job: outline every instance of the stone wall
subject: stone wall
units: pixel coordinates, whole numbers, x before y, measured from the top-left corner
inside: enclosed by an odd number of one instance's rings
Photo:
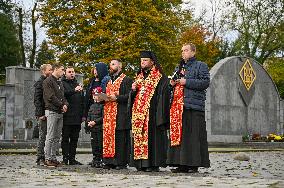
[[[7,84],[8,85],[0,85],[0,140],[4,140],[11,139],[13,138],[14,134],[13,132],[15,127],[14,120],[14,110],[15,92],[15,87],[16,86]]]
[[[35,108],[34,105],[34,83],[39,79],[40,75],[40,71],[36,69],[29,68],[23,67],[13,66],[11,67],[6,67],[6,84],[0,86],[0,140],[32,140],[32,135],[33,129],[37,122],[34,115]],[[78,82],[83,83],[83,75],[76,75]],[[88,136],[89,135],[85,136],[83,132],[80,137],[86,137],[86,139],[90,140]]]
[[[280,102],[280,119],[279,128],[281,131],[282,129],[281,134],[284,135],[284,101],[283,98]]]

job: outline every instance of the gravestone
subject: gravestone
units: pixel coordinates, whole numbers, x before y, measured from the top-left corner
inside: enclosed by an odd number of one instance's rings
[[[210,142],[242,142],[242,135],[258,133],[262,135],[266,135],[270,133],[283,133],[283,125],[281,122],[280,96],[274,83],[269,75],[263,67],[253,59],[245,57],[228,57],[217,63],[210,71],[210,86],[207,91],[206,108],[206,116],[208,140]]]

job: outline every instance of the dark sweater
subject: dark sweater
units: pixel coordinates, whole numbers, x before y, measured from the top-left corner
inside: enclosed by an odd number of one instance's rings
[[[43,81],[43,96],[45,104],[45,109],[48,110],[58,113],[62,113],[62,109],[64,105],[68,105],[68,104],[64,96],[64,90],[62,82],[52,75],[51,75]]]
[[[36,117],[40,117],[45,115],[45,105],[43,97],[43,82],[46,78],[46,77],[42,75],[36,82],[34,85],[35,89],[34,98],[35,111],[35,115]]]

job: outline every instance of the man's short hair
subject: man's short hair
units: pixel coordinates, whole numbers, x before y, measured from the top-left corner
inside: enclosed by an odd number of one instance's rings
[[[191,51],[196,52],[196,46],[192,43],[187,43],[182,46],[188,46],[186,45],[190,46]]]
[[[120,63],[121,65],[122,63],[123,62],[119,59],[115,58],[110,61],[116,61]]]
[[[74,69],[74,67],[72,66],[67,66],[66,69]]]
[[[48,66],[51,66],[51,64],[42,64],[40,67],[40,71],[43,72],[47,69]]]
[[[54,63],[56,64],[52,64],[52,68],[53,70],[58,69],[62,67],[63,67],[63,65],[59,63]]]
[[[122,63],[121,59],[113,58],[115,59],[110,60],[113,61],[117,61],[120,66],[123,67],[123,63]]]

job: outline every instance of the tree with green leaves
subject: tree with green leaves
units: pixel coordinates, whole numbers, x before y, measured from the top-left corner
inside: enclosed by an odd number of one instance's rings
[[[47,42],[48,41],[44,40],[41,45],[39,50],[38,50],[36,58],[35,67],[38,68],[43,64],[51,64],[55,62],[55,51],[49,47]]]
[[[5,74],[5,67],[19,65],[21,62],[20,47],[19,49],[20,44],[16,33],[17,33],[17,29],[12,17],[12,8],[13,6],[10,1],[3,1],[1,0],[0,3],[0,74]]]
[[[190,42],[196,45],[197,51],[196,55],[197,59],[206,63],[207,63],[210,68],[214,66],[218,61],[221,52],[219,48],[221,42],[218,38],[218,37],[211,38],[212,34],[205,28],[200,25],[197,24],[187,28],[182,34],[180,40],[179,39],[180,46],[186,43]]]
[[[51,40],[51,43],[59,55],[58,57],[60,62],[78,67],[82,73],[90,72],[89,70],[93,63],[99,61],[108,62],[113,58],[120,58],[124,62],[134,67],[139,65],[139,51],[145,49],[154,51],[157,55],[164,69],[169,73],[172,69],[178,60],[180,47],[176,42],[183,27],[183,20],[185,16],[192,15],[181,10],[181,0],[165,1],[135,0],[131,1],[117,0],[94,1],[84,0],[73,1],[61,0],[45,0],[41,5],[41,15],[44,25],[48,29],[47,34]]]
[[[228,8],[224,14],[224,18],[228,27],[227,30],[237,32],[237,39],[232,43],[231,50],[235,55],[243,55],[247,56],[252,57],[262,64],[269,58],[277,56],[279,53],[283,53],[284,47],[284,0],[271,0],[267,1],[257,0],[252,1],[250,0],[229,0],[231,1],[226,1],[226,5]],[[231,14],[227,14],[228,11]]]
[[[283,56],[282,58],[273,57],[275,58],[271,58],[266,61],[266,68],[269,73],[270,74],[278,89],[278,91],[282,99],[284,99],[284,60]]]

